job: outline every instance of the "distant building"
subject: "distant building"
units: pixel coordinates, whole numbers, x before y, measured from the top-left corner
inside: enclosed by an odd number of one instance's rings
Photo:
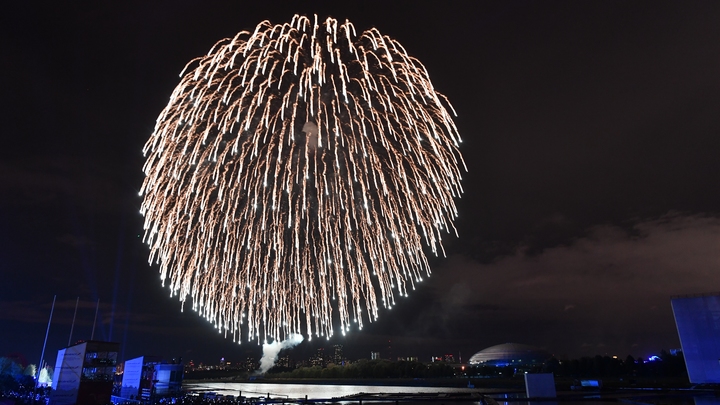
[[[372,351],[371,354],[371,360],[379,360],[380,358],[380,353],[375,351]]]
[[[333,347],[334,351],[333,355],[332,362],[337,365],[342,365],[344,362],[343,346],[341,345],[334,345]]]
[[[544,350],[528,345],[513,343],[506,343],[489,347],[476,353],[469,359],[468,364],[474,366],[481,365],[499,367],[512,366],[520,368],[543,364],[553,356],[550,353]]]
[[[110,403],[119,347],[119,343],[98,341],[85,341],[60,350],[58,352],[53,378],[53,388],[50,398],[50,405],[98,405]]]
[[[245,371],[250,372],[251,372],[258,369],[259,365],[255,358],[251,357],[247,357],[245,361],[242,363],[242,367]]]
[[[152,397],[157,396],[168,396],[180,393],[182,384],[183,374],[183,364],[172,362],[164,362],[161,357],[155,356],[142,356],[129,360],[125,361],[120,395],[123,399],[144,400],[148,400]]]
[[[672,297],[671,303],[690,383],[720,383],[720,293],[713,293],[701,295]]]
[[[325,360],[324,348],[318,348],[317,350],[317,354],[313,357],[310,360],[312,366],[323,367],[327,365],[326,358]]]
[[[289,354],[284,356],[280,356],[275,363],[276,368],[277,367],[286,368],[291,368],[292,364]]]

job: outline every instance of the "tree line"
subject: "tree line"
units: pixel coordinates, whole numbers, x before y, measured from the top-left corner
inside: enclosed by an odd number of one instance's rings
[[[688,378],[682,354],[673,355],[663,350],[658,358],[652,361],[628,356],[624,359],[607,356],[584,357],[570,360],[560,360],[553,358],[541,364],[499,367],[487,366],[470,366],[462,367],[458,364],[440,362],[432,363],[424,363],[413,361],[361,360],[340,366],[331,363],[326,367],[317,366],[293,368],[275,367],[267,373],[266,378],[318,378],[325,379],[392,378],[429,378],[452,377],[502,377],[509,378],[525,372],[549,372],[559,377],[580,378]]]
[[[657,359],[649,360],[628,356],[624,359],[616,357],[597,355],[593,357],[582,357],[578,359],[560,360],[553,358],[541,364],[520,366],[495,367],[483,366],[468,367],[465,371],[465,375],[469,376],[488,377],[497,376],[510,377],[519,372],[545,372],[552,373],[558,377],[583,378],[631,378],[635,377],[650,378],[687,378],[687,373],[682,353],[673,355],[663,350]]]
[[[326,367],[314,366],[291,369],[282,367],[276,367],[268,371],[267,377],[298,379],[309,378],[331,379],[394,378],[430,378],[453,377],[456,371],[452,364],[440,362],[427,364],[414,361],[405,361],[373,360],[363,359],[343,365],[336,365],[331,363]]]
[[[36,369],[36,366],[32,364],[25,367],[10,358],[4,357],[0,357],[0,392],[19,391],[25,388],[30,388],[34,387],[34,377]]]

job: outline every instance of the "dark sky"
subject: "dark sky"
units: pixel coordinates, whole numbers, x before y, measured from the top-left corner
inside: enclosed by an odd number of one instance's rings
[[[58,294],[45,357],[53,364],[56,352],[68,343],[76,297],[81,299],[72,340],[90,338],[97,299],[101,302],[95,338],[121,342],[123,360],[150,353],[207,362],[240,359],[260,351],[254,343],[237,346],[191,312],[180,313],[180,303],[161,287],[157,268],[147,265],[148,248],[141,243],[140,189],[144,160],[141,151],[187,60],[205,54],[217,40],[254,28],[262,19],[281,24],[297,13],[350,19],[359,30],[374,27],[394,38],[424,63],[436,88],[450,99],[458,113],[456,122],[464,141],[461,150],[468,166],[457,224],[460,238],[445,237],[448,258],[432,260],[433,277],[366,329],[324,342],[305,343],[295,351],[302,356],[325,344],[343,344],[350,357],[368,357],[372,349],[387,357],[462,354],[463,359],[488,346],[512,341],[542,347],[562,358],[597,354],[645,356],[679,346],[670,304],[671,296],[720,290],[720,158],[720,3],[711,1],[503,1],[427,1],[290,3],[233,1],[13,2],[0,15],[0,130],[0,356],[19,351],[33,363],[39,360],[53,296]]]

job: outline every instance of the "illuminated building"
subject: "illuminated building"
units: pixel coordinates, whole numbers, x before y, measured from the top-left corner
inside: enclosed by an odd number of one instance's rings
[[[326,365],[325,360],[324,352],[324,348],[318,348],[317,350],[317,354],[313,357],[310,360],[312,366],[323,367]]]
[[[257,369],[258,369],[259,365],[255,358],[249,357],[247,357],[245,361],[244,363],[243,361],[242,368],[246,371],[251,372]]]
[[[481,365],[499,367],[511,366],[518,367],[523,367],[542,364],[553,356],[546,351],[532,346],[514,343],[507,343],[489,347],[474,354],[468,361],[469,365],[477,366]]]
[[[454,355],[452,354],[446,354],[442,356],[432,356],[431,358],[431,362],[438,362],[455,363]]]
[[[50,400],[50,405],[98,405],[110,403],[119,347],[119,343],[98,341],[85,341],[60,350],[59,349],[53,376],[53,388]]]
[[[371,360],[376,360],[380,359],[380,353],[375,351],[374,351],[372,352],[371,353]]]
[[[333,345],[334,351],[333,355],[332,362],[337,365],[341,365],[344,363],[343,346],[341,345]]]
[[[720,383],[720,293],[672,297],[671,304],[690,382],[694,384],[710,383],[715,384]]]
[[[136,399],[149,400],[151,396],[165,396],[174,395],[180,392],[183,378],[183,366],[181,362],[177,363],[169,363],[162,361],[162,358],[157,356],[143,356],[125,361],[120,396],[124,399]]]
[[[292,365],[289,355],[284,355],[286,356],[280,356],[275,363],[276,368],[277,367],[286,368],[290,368]]]

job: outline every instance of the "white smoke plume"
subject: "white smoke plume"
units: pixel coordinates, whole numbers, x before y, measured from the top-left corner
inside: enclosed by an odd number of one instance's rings
[[[291,334],[286,340],[279,342],[267,343],[263,344],[263,354],[260,360],[260,367],[258,371],[259,373],[263,374],[273,367],[278,357],[279,352],[284,349],[289,349],[301,343],[304,339],[302,335],[298,334]]]

